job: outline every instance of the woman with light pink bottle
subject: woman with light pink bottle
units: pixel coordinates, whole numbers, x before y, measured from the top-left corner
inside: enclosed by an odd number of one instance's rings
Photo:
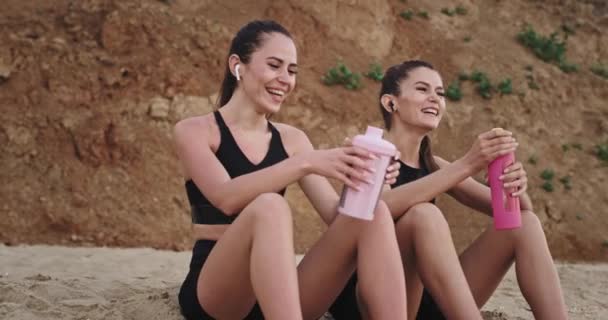
[[[443,82],[440,75],[429,63],[422,61],[407,61],[391,67],[385,73],[379,98],[381,110],[387,131],[385,138],[396,146],[401,158],[400,175],[390,190],[383,191],[382,197],[392,214],[405,271],[409,319],[482,319],[479,310],[488,300],[510,267],[514,264],[520,289],[536,319],[567,319],[567,312],[557,273],[539,220],[534,213],[531,201],[526,193],[527,183],[526,173],[521,163],[514,160],[514,153],[518,144],[511,132],[497,128],[479,134],[471,147],[462,157],[451,163],[432,154],[428,134],[437,128],[446,110]],[[491,217],[495,221],[458,256],[453,244],[449,227],[443,213],[435,204],[435,197],[446,192],[461,203]],[[357,302],[357,279],[355,274],[329,310],[336,320],[365,318],[365,307]],[[489,168],[490,188],[474,180],[472,176]]]

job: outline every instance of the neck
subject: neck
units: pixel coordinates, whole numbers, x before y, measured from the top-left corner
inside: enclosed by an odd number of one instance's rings
[[[263,131],[267,130],[267,121],[266,114],[259,112],[253,102],[240,90],[235,90],[234,94],[228,102],[220,109],[223,117],[227,123],[235,125],[241,129],[255,131],[261,130]]]
[[[419,154],[422,140],[426,133],[406,126],[400,122],[393,122],[392,128],[388,132],[387,139],[393,143],[401,154],[401,161],[410,166],[416,168],[421,168],[420,162],[421,160]]]

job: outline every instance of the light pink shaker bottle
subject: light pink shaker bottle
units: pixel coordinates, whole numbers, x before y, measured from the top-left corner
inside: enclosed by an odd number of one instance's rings
[[[491,162],[488,168],[488,178],[490,184],[492,203],[494,226],[496,230],[520,228],[521,224],[521,217],[519,197],[513,197],[511,194],[516,191],[512,188],[505,190],[503,183],[499,178],[503,173],[505,168],[514,163],[515,159],[514,154],[512,153],[497,158]]]
[[[338,210],[339,213],[366,220],[373,220],[373,214],[381,193],[387,169],[392,157],[396,154],[396,147],[391,143],[382,139],[383,130],[372,126],[368,126],[365,135],[358,135],[353,138],[352,145],[363,148],[375,154],[378,158],[373,161],[372,167],[376,170],[371,178],[372,183],[361,183],[358,191],[352,188],[345,186],[342,193]]]

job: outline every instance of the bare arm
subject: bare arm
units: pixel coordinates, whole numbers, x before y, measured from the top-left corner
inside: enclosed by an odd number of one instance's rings
[[[456,186],[464,181],[466,186],[476,183],[470,176],[485,168],[489,162],[499,156],[512,152],[516,149],[517,144],[511,136],[511,132],[500,129],[495,129],[483,133],[479,135],[470,150],[461,158],[452,163],[444,161],[442,166],[436,171],[420,179],[397,187],[389,191],[383,193],[383,198],[387,204],[394,218],[400,217],[415,204],[429,201],[442,193],[449,191]]]
[[[492,216],[491,192],[489,187],[477,181],[470,176],[463,181],[459,183],[449,190],[448,193],[459,202],[471,208],[481,212],[489,216]],[[529,196],[524,192],[520,197],[520,206],[522,210],[532,210],[532,205]],[[449,162],[439,157],[435,156],[435,160],[440,167],[450,166]]]
[[[422,178],[386,191],[383,193],[382,198],[387,204],[394,218],[399,218],[410,208],[416,204],[430,201],[430,200],[447,191],[471,175],[474,169],[463,161],[456,161]]]
[[[302,157],[289,158],[270,167],[237,177],[232,179],[214,154],[210,146],[208,130],[206,130],[204,120],[187,119],[178,123],[174,130],[174,138],[178,156],[187,174],[212,204],[226,214],[231,215],[237,213],[260,194],[281,190],[291,183],[296,181],[309,172],[310,168]]]

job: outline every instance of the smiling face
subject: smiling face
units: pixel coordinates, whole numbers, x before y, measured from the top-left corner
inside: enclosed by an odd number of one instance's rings
[[[424,131],[430,131],[437,128],[446,109],[445,96],[442,79],[437,71],[424,67],[417,67],[409,72],[408,76],[399,82],[400,94],[395,99],[394,103],[397,111],[395,120],[400,121],[408,127],[420,128]]]
[[[248,98],[252,100],[258,112],[265,113],[273,113],[278,112],[282,103],[293,89],[296,83],[297,65],[297,54],[295,45],[292,39],[280,33],[275,32],[264,35],[262,45],[253,52],[249,63],[240,66],[241,79],[239,85]]]

